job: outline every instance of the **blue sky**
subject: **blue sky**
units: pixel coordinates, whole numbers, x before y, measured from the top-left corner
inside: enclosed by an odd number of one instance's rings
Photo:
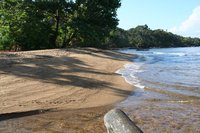
[[[123,0],[121,1],[122,5],[118,10],[119,27],[120,27],[127,30],[128,29],[135,27],[138,25],[142,25],[146,24],[152,29],[162,29],[167,30],[174,33],[185,36],[198,37],[200,37],[200,0]]]

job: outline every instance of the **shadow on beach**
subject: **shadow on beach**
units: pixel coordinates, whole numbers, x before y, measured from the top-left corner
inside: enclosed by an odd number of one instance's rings
[[[25,56],[17,53],[0,53],[0,74],[9,75],[14,75],[18,77],[26,78],[40,81],[46,83],[50,83],[58,85],[63,86],[71,85],[83,88],[91,89],[96,88],[103,87],[111,89],[118,95],[125,95],[130,94],[130,91],[121,90],[120,88],[113,88],[111,84],[105,81],[97,80],[93,78],[90,78],[86,76],[82,76],[79,74],[83,74],[108,75],[118,75],[114,73],[100,71],[92,67],[85,61],[79,60],[78,58],[67,56],[56,57],[51,55],[51,53],[48,55],[38,55],[35,53],[29,56],[26,52]],[[116,60],[130,60],[133,55],[124,54],[114,51],[105,51],[94,49],[72,49],[71,52],[78,54],[90,54],[97,57]],[[64,51],[70,56],[70,51]],[[102,54],[96,54],[100,52]],[[5,56],[7,58],[1,58]]]
[[[121,88],[115,80],[116,78],[121,81],[118,74],[114,73],[113,68],[119,69],[123,63],[119,64],[118,62],[114,63],[119,65],[118,67],[109,65],[108,62],[121,61],[130,61],[133,55],[123,54],[116,51],[102,50],[95,49],[89,48],[91,49],[50,50],[21,52],[0,52],[0,77],[2,79],[0,82],[4,90],[0,92],[1,107],[0,122],[0,132],[6,132],[9,128],[9,132],[13,132],[17,130],[21,132],[66,132],[66,128],[70,132],[105,132],[106,130],[103,123],[103,115],[113,107],[111,105],[91,108],[84,107],[81,109],[67,109],[65,106],[77,104],[81,106],[85,103],[85,99],[105,88],[107,93],[112,93],[106,96],[113,95],[121,97],[125,97],[131,93],[131,90]],[[42,96],[47,93],[50,93],[51,95]],[[51,98],[52,94],[56,98]],[[39,99],[34,100],[35,96]],[[16,106],[17,110],[12,109]],[[21,99],[22,103],[18,103]],[[9,108],[9,112],[5,111]],[[91,58],[95,61],[90,61]],[[81,100],[80,95],[83,95]],[[98,97],[94,99],[100,99]],[[93,104],[97,104],[94,101]],[[48,88],[53,86],[53,88]],[[28,101],[23,101],[24,99]]]

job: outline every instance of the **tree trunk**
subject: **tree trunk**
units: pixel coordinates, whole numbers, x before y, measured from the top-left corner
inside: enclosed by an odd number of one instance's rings
[[[59,14],[59,10],[57,8],[56,13],[56,27],[55,32],[52,38],[52,47],[55,48],[57,47],[57,41],[56,43],[57,40],[59,29],[60,18]]]
[[[64,36],[63,43],[62,44],[62,48],[63,48],[67,47],[67,27],[65,27]]]

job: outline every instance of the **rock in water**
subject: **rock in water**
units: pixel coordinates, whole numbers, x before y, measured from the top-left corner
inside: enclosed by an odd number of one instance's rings
[[[130,120],[128,116],[122,111],[119,109],[114,109],[110,111],[104,116],[104,122],[107,129],[108,133],[143,133],[135,124],[134,122]]]

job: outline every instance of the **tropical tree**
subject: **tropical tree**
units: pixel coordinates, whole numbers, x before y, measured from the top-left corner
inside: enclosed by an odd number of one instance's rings
[[[94,46],[99,47],[99,44],[101,44],[105,42],[105,38],[109,35],[110,31],[115,28],[118,24],[118,19],[115,17],[117,16],[116,12],[117,10],[120,6],[121,5],[120,0],[76,0],[74,10],[70,17],[69,24],[70,25],[68,30],[69,32],[68,37],[68,41],[70,45],[78,44],[81,46]]]

